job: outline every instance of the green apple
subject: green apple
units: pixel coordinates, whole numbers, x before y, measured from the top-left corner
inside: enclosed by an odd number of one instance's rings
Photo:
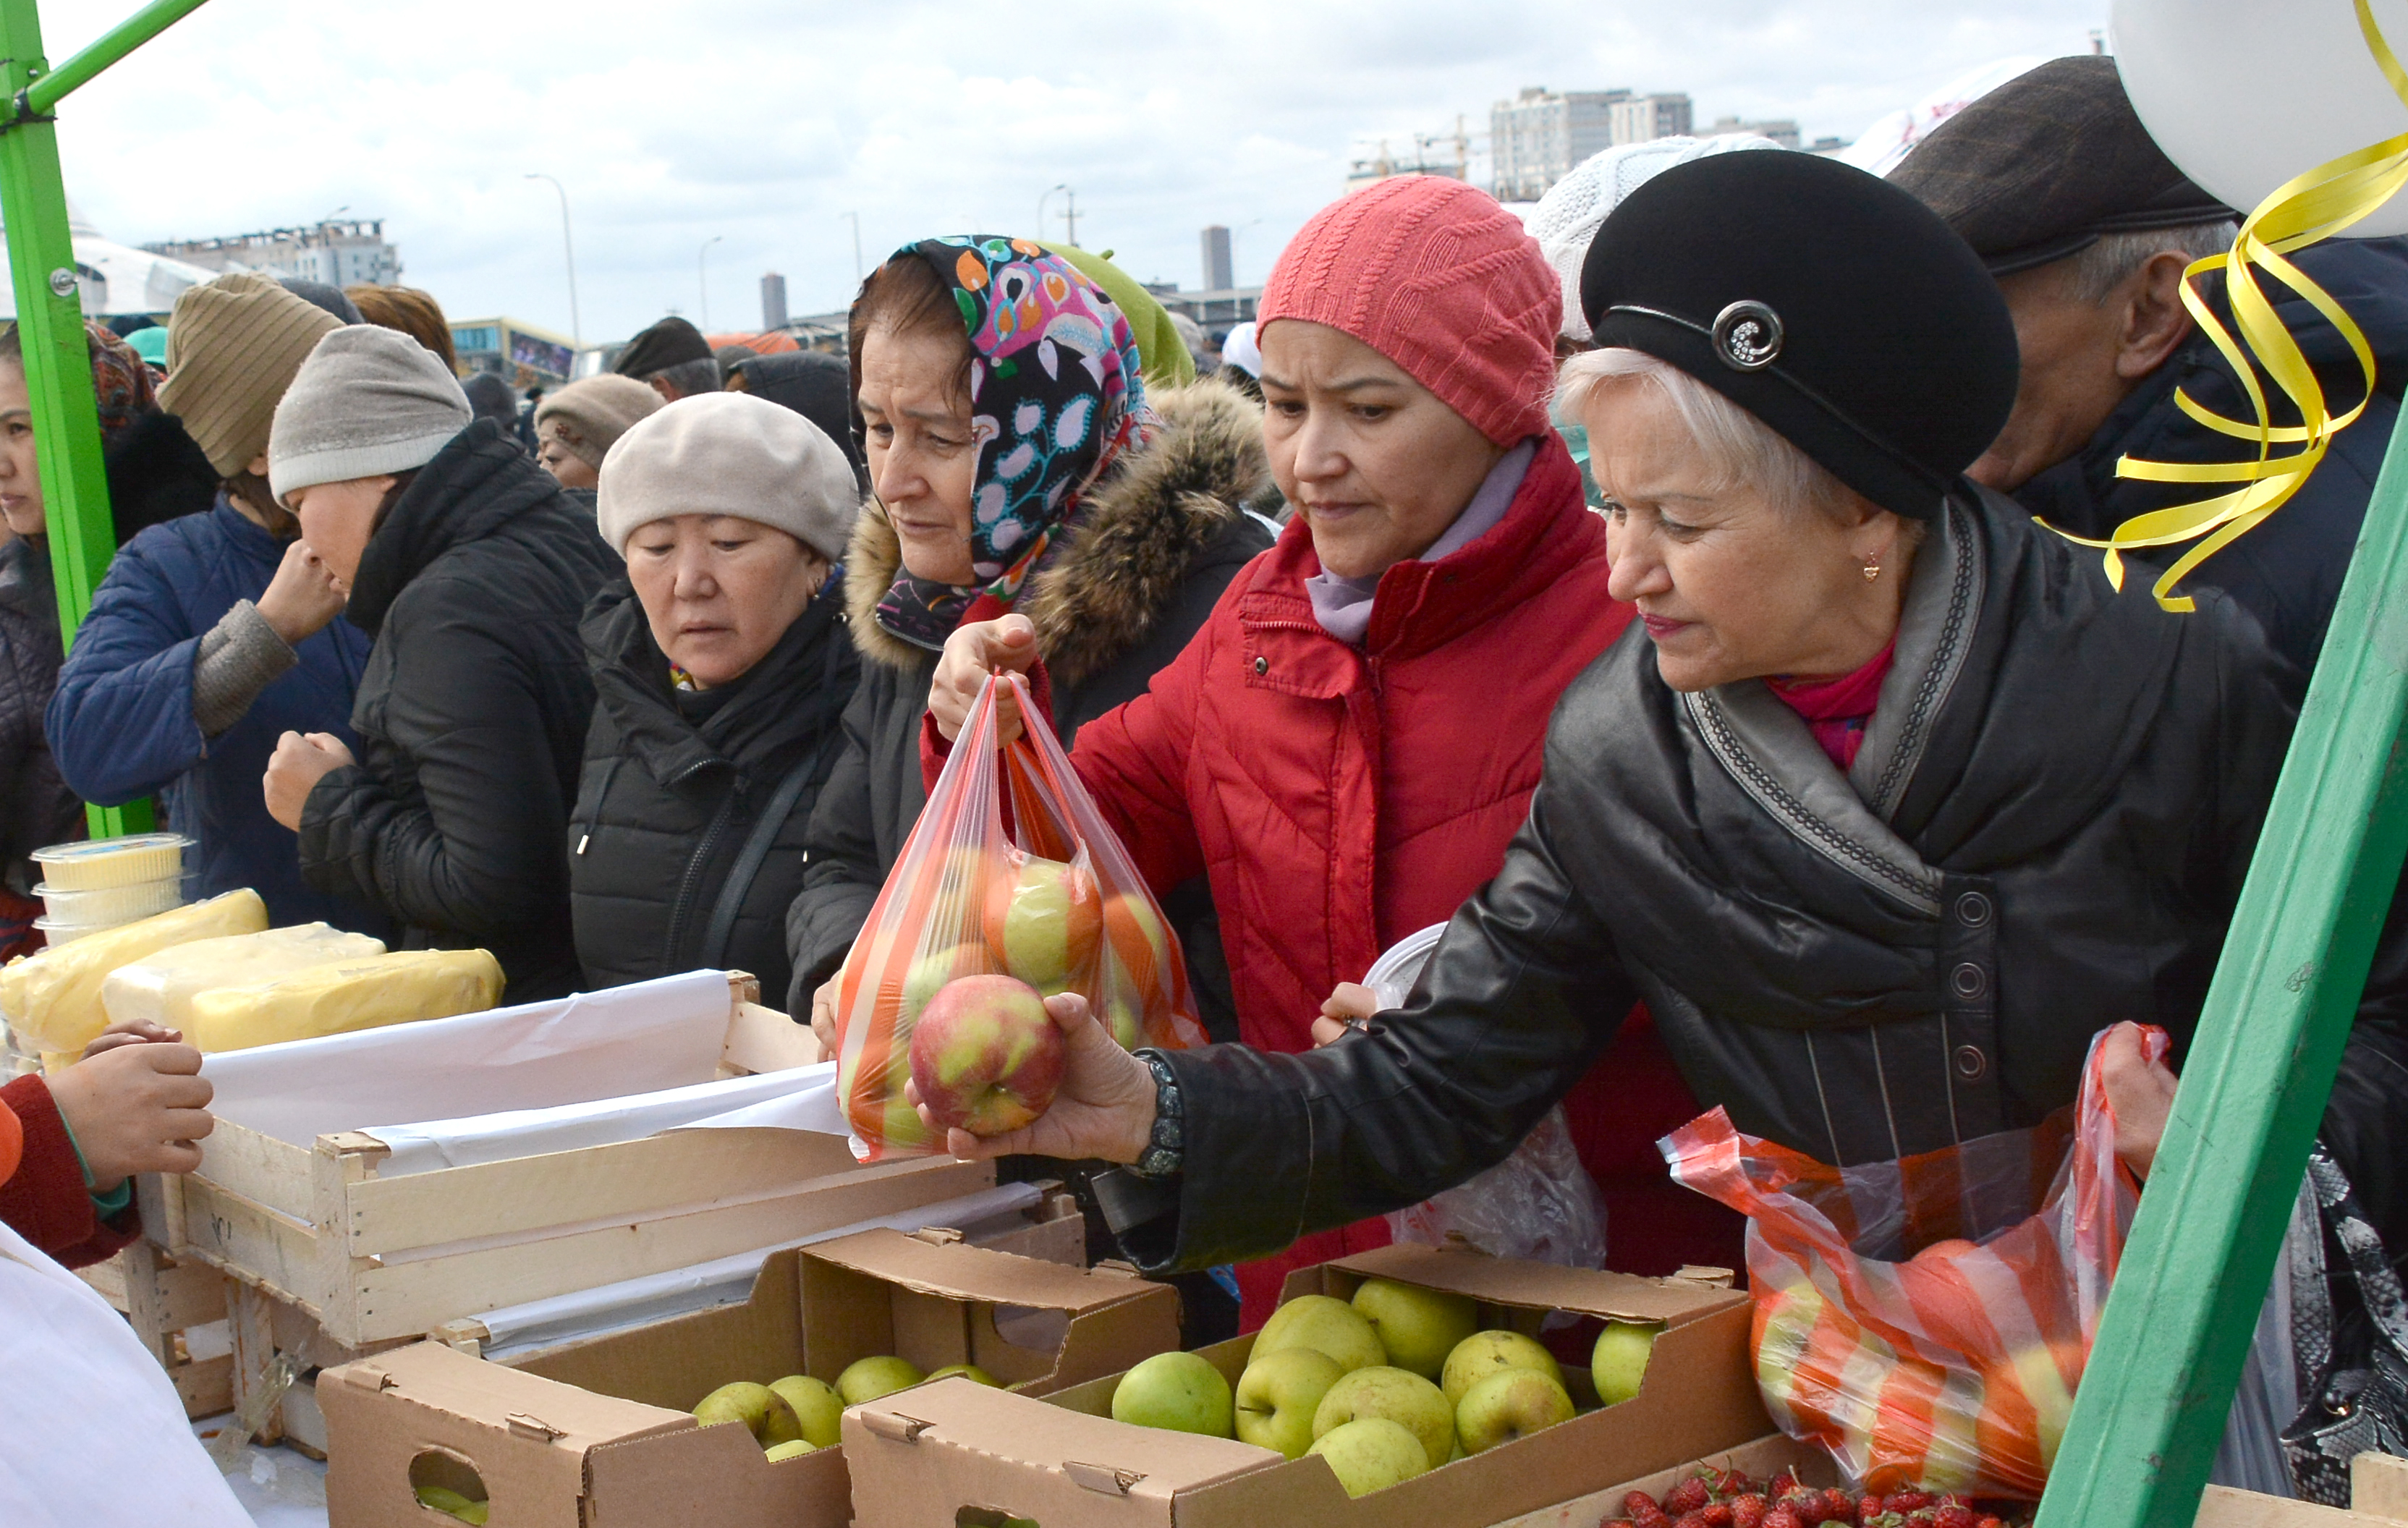
[[[1275,1450],[1291,1460],[1302,1457],[1313,1440],[1315,1413],[1324,1396],[1344,1373],[1336,1361],[1316,1349],[1297,1347],[1255,1356],[1243,1372],[1235,1392],[1237,1439]]]
[[[915,959],[906,975],[901,992],[901,1015],[906,1023],[915,1021],[931,998],[957,976],[978,974],[992,969],[992,961],[979,945],[953,945],[933,951]]]
[[[1601,1406],[1613,1406],[1635,1397],[1640,1392],[1654,1344],[1664,1324],[1609,1321],[1594,1347],[1591,1369],[1592,1378]]]
[[[982,1138],[1006,1134],[1033,1122],[1050,1107],[1067,1065],[1068,1045],[1062,1031],[1048,1013],[1043,997],[1029,984],[1010,976],[981,974],[953,978],[931,998],[911,1028],[909,1072],[928,1119],[939,1127],[963,1129]]]
[[[799,1439],[773,1446],[767,1449],[766,1456],[769,1462],[774,1463],[817,1451],[821,1446],[805,1439]]]
[[[1001,1381],[982,1367],[968,1364],[957,1364],[941,1367],[930,1373],[927,1378],[931,1380],[958,1376],[991,1388],[1005,1388]]]
[[[1115,1421],[1221,1437],[1233,1437],[1233,1402],[1231,1389],[1226,1378],[1211,1363],[1194,1352],[1171,1351],[1151,1357],[1127,1371],[1115,1387],[1110,1410]]]
[[[799,1420],[790,1404],[768,1386],[749,1382],[736,1382],[717,1388],[697,1404],[693,1413],[698,1422],[706,1426],[733,1421],[744,1423],[757,1441],[766,1447],[803,1437]]]
[[[789,1404],[800,1422],[801,1437],[817,1447],[834,1446],[839,1442],[841,1415],[845,1403],[835,1389],[823,1380],[795,1374],[771,1382],[769,1388]]]
[[[1284,1303],[1271,1315],[1258,1334],[1251,1352],[1255,1357],[1293,1347],[1312,1348],[1334,1359],[1345,1372],[1387,1363],[1385,1350],[1369,1321],[1346,1302],[1327,1295],[1303,1295]]]
[[[848,1365],[839,1375],[835,1387],[845,1407],[857,1406],[923,1382],[924,1376],[916,1366],[898,1357],[883,1355],[862,1358]]]
[[[1512,1368],[1492,1373],[1470,1387],[1456,1408],[1456,1427],[1467,1451],[1473,1455],[1569,1420],[1576,1413],[1574,1405],[1561,1382],[1535,1369]]]
[[[1355,1290],[1351,1304],[1369,1321],[1383,1345],[1389,1364],[1435,1381],[1449,1353],[1478,1330],[1476,1307],[1469,1297],[1382,1278],[1369,1278]]]
[[[1450,1402],[1459,1407],[1466,1392],[1478,1381],[1502,1370],[1520,1368],[1538,1370],[1561,1387],[1561,1366],[1546,1349],[1529,1336],[1504,1330],[1480,1331],[1457,1345],[1449,1354],[1441,1370],[1440,1386]]]
[[[1412,1433],[1425,1449],[1429,1468],[1447,1462],[1455,1443],[1455,1410],[1434,1381],[1402,1368],[1376,1364],[1343,1375],[1326,1393],[1315,1411],[1312,1429],[1316,1438],[1355,1420],[1376,1417],[1398,1422]]]
[[[1315,1439],[1309,1451],[1326,1460],[1349,1497],[1358,1497],[1400,1483],[1430,1468],[1423,1444],[1405,1426],[1383,1418],[1367,1418],[1343,1424]]]
[[[1010,882],[992,885],[987,905],[986,935],[1008,973],[1041,991],[1057,991],[1091,960],[1102,931],[1102,909],[1093,883],[1071,864],[1033,855],[1026,858]]]

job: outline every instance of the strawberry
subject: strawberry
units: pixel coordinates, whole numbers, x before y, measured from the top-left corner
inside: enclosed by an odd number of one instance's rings
[[[1702,1521],[1703,1528],[1734,1528],[1735,1515],[1732,1507],[1727,1503],[1710,1503],[1693,1514]]]
[[[1692,1478],[1674,1486],[1661,1500],[1664,1512],[1677,1518],[1693,1512],[1708,1505],[1712,1498],[1711,1489],[1702,1478]]]
[[[1701,1509],[1685,1512],[1673,1522],[1672,1528],[1711,1528]]]
[[[1960,1502],[1950,1500],[1939,1505],[1933,1511],[1931,1521],[1933,1528],[1977,1528],[1978,1519],[1971,1507]]]
[[[1735,1496],[1729,1504],[1733,1517],[1733,1528],[1762,1528],[1763,1521],[1770,1508],[1770,1504],[1764,1495],[1755,1491]]]
[[[1815,1528],[1825,1521],[1823,1516],[1824,1505],[1821,1492],[1802,1488],[1794,1488],[1781,1498],[1775,1506],[1787,1508],[1796,1516],[1802,1528]]]
[[[1764,1493],[1771,1500],[1778,1501],[1799,1488],[1799,1483],[1793,1472],[1784,1469],[1773,1476],[1764,1488]]]
[[[1664,1509],[1655,1497],[1642,1491],[1632,1491],[1627,1494],[1622,1505],[1623,1515],[1635,1521],[1663,1515]]]
[[[1760,1528],[1809,1528],[1808,1524],[1799,1517],[1795,1507],[1784,1503],[1774,1505],[1766,1514]]]
[[[1884,1505],[1885,1511],[1904,1515],[1936,1505],[1937,1499],[1932,1493],[1919,1491],[1906,1491],[1888,1495]]]
[[[1835,1487],[1827,1489],[1821,1493],[1823,1504],[1823,1521],[1827,1523],[1857,1524],[1860,1521],[1858,1505],[1846,1492]]]
[[[1598,1524],[1598,1528],[1637,1528],[1635,1524],[1628,1518],[1605,1519]]]

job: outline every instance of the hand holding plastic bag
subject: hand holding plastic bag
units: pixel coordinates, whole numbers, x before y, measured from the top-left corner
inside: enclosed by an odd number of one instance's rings
[[[2029,1500],[2042,1494],[2136,1207],[2140,1186],[2117,1160],[2115,1121],[2101,1074],[2108,1030],[2092,1042],[2077,1103],[2032,1130],[2000,1134],[1906,1160],[1838,1169],[1736,1131],[1719,1108],[1661,1142],[1675,1178],[1750,1217],[1745,1247],[1755,1303],[1753,1349],[1766,1407],[1789,1436],[1822,1444],[1849,1477],[1878,1492],[1915,1489]],[[2162,1060],[2170,1044],[2163,1029],[2130,1025],[2149,1061]]]
[[[943,1146],[906,1100],[912,1024],[936,991],[961,976],[1008,973],[1047,994],[1079,992],[1122,1046],[1178,1049],[1203,1044],[1178,941],[1122,845],[1105,822],[1017,675],[1001,675],[985,683],[913,830],[838,975],[838,1092],[863,1161],[931,1154]],[[1012,695],[1027,725],[1009,747],[996,747],[996,702]]]

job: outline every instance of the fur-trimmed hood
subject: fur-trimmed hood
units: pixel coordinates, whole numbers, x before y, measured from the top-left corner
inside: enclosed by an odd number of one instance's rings
[[[1126,456],[1103,484],[1092,490],[1015,604],[1036,627],[1039,650],[1059,687],[1074,688],[1146,637],[1199,555],[1224,533],[1270,479],[1261,432],[1262,407],[1227,384],[1206,378],[1182,388],[1149,391],[1148,402],[1163,422],[1148,445]],[[900,569],[900,543],[874,493],[856,520],[847,556],[845,600],[854,643],[866,660],[905,669],[925,663],[926,653],[879,626],[874,612]]]

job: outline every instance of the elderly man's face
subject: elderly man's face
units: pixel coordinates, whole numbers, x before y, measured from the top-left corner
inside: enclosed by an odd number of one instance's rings
[[[2016,330],[2021,367],[2017,398],[2009,421],[1985,453],[1967,472],[1974,480],[2002,492],[2014,492],[2039,473],[2077,454],[2135,387],[2167,360],[2188,335],[2190,323],[2179,302],[2180,279],[2186,262],[2178,253],[2160,253],[2147,261],[2100,301],[2091,301],[2076,287],[2076,256],[1999,278]]]

